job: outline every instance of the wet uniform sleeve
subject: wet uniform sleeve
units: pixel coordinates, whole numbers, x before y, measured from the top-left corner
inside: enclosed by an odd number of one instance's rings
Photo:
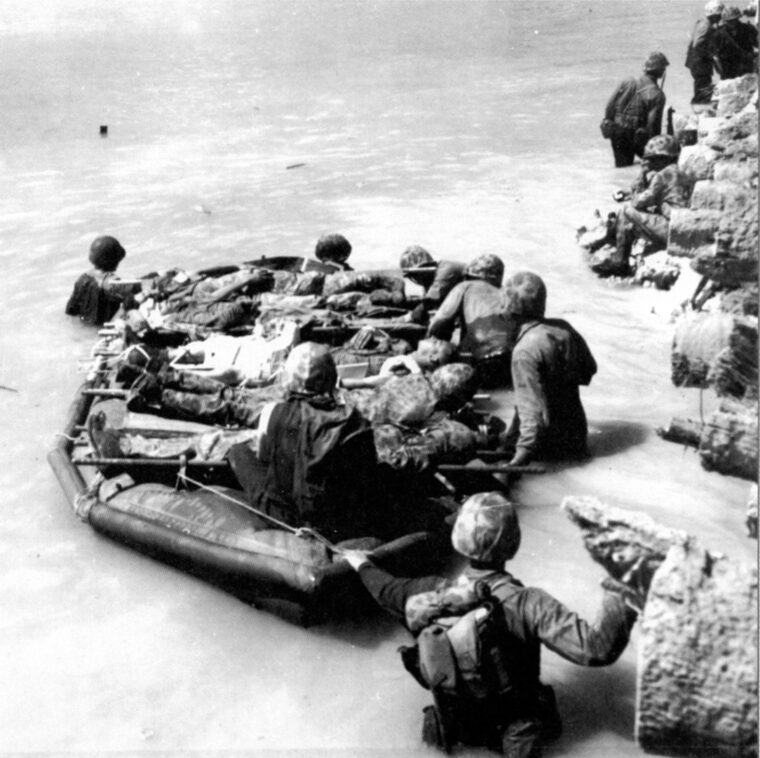
[[[464,289],[458,285],[449,293],[437,311],[434,319],[429,326],[427,336],[437,338],[448,341],[451,339],[462,306],[464,294]]]
[[[652,178],[647,188],[633,197],[631,203],[633,208],[640,211],[655,210],[660,213],[662,201],[666,187],[663,178],[658,171]]]
[[[525,351],[520,351],[514,355],[511,363],[516,407],[519,419],[519,438],[516,445],[516,452],[523,451],[529,453],[533,453],[538,446],[540,436],[548,425],[548,406],[540,375],[537,357]]]
[[[388,573],[371,563],[365,563],[358,571],[359,576],[367,590],[381,607],[403,623],[405,619],[405,610],[407,599],[413,595],[435,589],[442,581],[440,577],[434,576],[415,578],[397,578]]]
[[[541,640],[544,645],[564,658],[579,665],[596,667],[612,664],[619,658],[628,643],[631,629],[637,617],[636,613],[627,607],[621,597],[608,592],[604,593],[602,606],[595,622],[590,624],[546,592],[537,588],[528,588],[521,598],[523,616],[530,627],[529,631]]]

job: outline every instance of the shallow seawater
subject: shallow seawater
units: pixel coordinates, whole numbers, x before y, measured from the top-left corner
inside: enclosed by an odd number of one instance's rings
[[[360,4],[338,0],[109,2],[70,0],[34,4],[6,0],[0,9],[0,90],[2,162],[0,376],[3,511],[0,523],[0,672],[0,752],[103,754],[106,750],[286,755],[426,754],[419,742],[420,711],[429,698],[403,671],[395,649],[408,635],[384,617],[304,630],[249,607],[209,586],[101,538],[74,518],[44,458],[79,383],[78,361],[86,358],[94,332],[62,316],[63,306],[95,235],[114,233],[129,251],[121,270],[127,275],[179,264],[189,268],[271,254],[308,254],[320,233],[339,230],[353,242],[355,267],[392,266],[408,244],[422,244],[438,257],[464,260],[485,252],[501,254],[508,272],[529,268],[543,275],[549,287],[549,315],[567,318],[584,334],[601,366],[584,396],[595,457],[586,464],[523,479],[516,490],[525,537],[513,571],[526,582],[541,585],[589,617],[597,610],[602,574],[586,554],[577,531],[557,509],[566,494],[594,494],[608,503],[643,511],[738,559],[755,560],[756,544],[745,538],[743,522],[749,483],[703,471],[694,452],[660,440],[653,429],[676,415],[695,417],[716,405],[711,394],[673,388],[669,381],[670,312],[689,292],[689,281],[667,294],[598,280],[589,273],[574,242],[574,230],[633,178],[635,169],[617,170],[597,128],[606,99],[618,79],[637,71],[650,50],[663,49],[672,62],[666,85],[669,101],[680,112],[688,107],[691,82],[681,64],[688,33],[701,10],[702,2],[492,2],[387,0]],[[592,672],[545,654],[544,678],[556,688],[567,731],[548,756],[640,756],[633,739],[637,633],[617,665]],[[494,397],[508,415],[509,394]]]

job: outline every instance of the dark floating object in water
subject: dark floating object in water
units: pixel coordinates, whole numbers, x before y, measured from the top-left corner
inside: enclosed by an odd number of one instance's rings
[[[99,134],[100,132],[101,137],[105,137],[108,136],[108,126],[106,125],[100,125]]]
[[[297,163],[286,166],[286,170],[302,167],[308,164],[301,162],[303,163]]]
[[[14,388],[4,385],[0,385],[0,389],[12,392],[18,393],[18,390]]]

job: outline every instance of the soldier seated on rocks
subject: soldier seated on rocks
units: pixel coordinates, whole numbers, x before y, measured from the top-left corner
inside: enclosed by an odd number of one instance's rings
[[[624,276],[630,273],[629,259],[634,240],[637,236],[646,239],[654,249],[666,248],[671,214],[673,209],[689,207],[690,188],[677,166],[680,146],[674,136],[660,135],[649,140],[644,150],[642,171],[632,185],[629,199],[618,214],[615,229],[616,256],[614,262],[620,269],[617,273]]]

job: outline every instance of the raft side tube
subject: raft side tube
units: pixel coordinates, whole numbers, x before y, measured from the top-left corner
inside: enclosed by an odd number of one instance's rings
[[[91,508],[88,521],[96,531],[155,559],[199,577],[228,591],[246,602],[255,603],[258,598],[276,598],[306,605],[315,591],[317,584],[313,569],[273,556],[264,556],[233,548],[215,545],[199,538],[178,532],[112,508],[99,501]]]
[[[47,460],[61,486],[70,505],[74,508],[76,498],[86,490],[86,483],[79,470],[73,462],[71,458],[78,427],[84,424],[93,401],[93,396],[85,392],[93,387],[95,381],[89,380],[80,386],[77,396],[70,406],[67,417],[67,421],[63,433],[58,435],[53,449],[48,452]]]

